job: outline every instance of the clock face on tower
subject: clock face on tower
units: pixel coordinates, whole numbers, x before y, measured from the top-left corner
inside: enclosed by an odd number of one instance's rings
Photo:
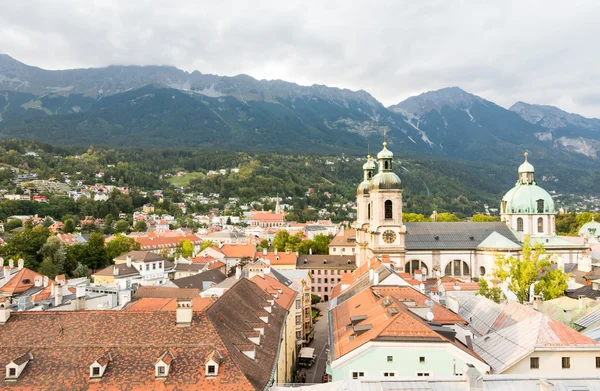
[[[383,232],[382,237],[385,242],[389,244],[393,243],[396,239],[396,234],[394,231],[390,230],[387,230]]]

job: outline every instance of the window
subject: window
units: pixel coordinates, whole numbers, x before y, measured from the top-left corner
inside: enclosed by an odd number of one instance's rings
[[[341,271],[339,270],[337,270],[337,274],[338,276],[341,275]]]
[[[324,283],[328,283],[328,278],[324,278]]]
[[[93,367],[92,368],[92,375],[95,376],[100,376],[100,367],[95,366]]]
[[[322,281],[321,277],[320,279],[319,277],[317,280],[318,283],[321,283]]]
[[[342,248],[342,253],[345,253],[346,248]]]
[[[405,272],[411,274],[411,275],[415,273],[418,270],[422,269],[426,269],[427,267],[425,263],[419,260],[411,260],[405,264]]]
[[[315,291],[315,287],[313,285],[311,288],[311,292],[314,292]]]
[[[22,282],[24,284],[29,284],[31,283],[30,279],[23,279]]]
[[[386,200],[384,204],[385,216],[386,219],[392,219],[393,217],[392,201],[390,200]]]
[[[16,375],[16,368],[9,368],[9,376],[11,377],[15,377]]]
[[[311,283],[315,284],[313,283],[315,283],[315,279],[313,278],[311,278]]]
[[[384,164],[384,169],[387,169],[385,170],[389,169],[390,166],[388,161],[385,161]]]
[[[540,199],[538,200],[537,201],[537,213],[543,213],[544,209],[544,200]]]
[[[323,269],[323,274],[326,275],[328,274],[328,270],[326,268],[324,271]]]
[[[315,274],[315,270],[311,270],[311,274],[314,275]]]
[[[383,376],[386,377],[395,377],[395,372],[383,372]]]
[[[158,367],[158,375],[165,375],[166,371],[166,370],[165,366],[161,365],[159,366]]]
[[[328,287],[324,287],[324,292],[328,292]]]
[[[387,362],[393,362],[393,356],[387,356]]]
[[[302,338],[302,334],[301,331],[297,331],[296,334],[296,339],[300,340]]]
[[[426,363],[425,362],[425,358],[426,357],[423,356],[419,357],[419,362],[422,364]]]
[[[486,274],[486,270],[485,267],[481,266],[480,269],[480,275],[483,276]]]
[[[296,315],[296,325],[300,325],[301,323],[301,315]]]
[[[352,379],[358,379],[360,377],[364,377],[364,372],[352,372]]]
[[[418,375],[416,376],[421,377],[426,377],[431,375],[428,373],[420,372],[416,374]]]
[[[150,265],[148,264],[146,264],[146,271],[149,271]]]
[[[537,227],[538,233],[543,233],[543,218],[541,217],[539,217],[537,221]]]
[[[160,268],[164,267],[162,265],[162,262],[159,262],[158,267]]]
[[[317,272],[318,276],[319,275],[321,274],[321,270],[319,269]]]
[[[470,272],[469,265],[465,262],[461,260],[455,260],[450,262],[446,265],[445,272],[446,275],[461,276],[461,275],[466,276],[470,274]]]
[[[368,212],[368,219],[371,219],[371,205],[369,202],[367,210]]]
[[[152,263],[153,268],[152,266],[153,270],[156,270],[156,263]]]
[[[302,300],[298,299],[296,301],[296,309],[301,309],[302,306],[301,301]]]
[[[600,368],[600,357],[596,357],[595,359],[596,363],[596,368]]]
[[[332,250],[332,252],[336,252],[338,250],[334,247]]]
[[[317,290],[319,292],[321,292],[321,287],[318,287]]]
[[[562,368],[565,369],[569,369],[570,367],[570,357],[562,357]]]
[[[523,232],[523,220],[520,216],[517,220],[517,231],[519,232]]]
[[[337,281],[339,284],[341,282],[341,278],[338,278]]]
[[[539,357],[531,357],[530,360],[530,368],[533,369],[539,369]]]
[[[216,369],[215,365],[209,365],[207,368],[207,373],[210,374],[215,374],[216,370]]]

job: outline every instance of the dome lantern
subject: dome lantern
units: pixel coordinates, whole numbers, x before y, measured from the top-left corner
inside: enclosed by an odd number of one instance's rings
[[[528,162],[528,152],[524,152],[525,160],[519,167],[518,172],[518,182],[524,184],[535,184],[534,175],[534,169],[533,165]]]
[[[369,191],[371,179],[373,178],[376,167],[374,160],[369,154],[367,157],[367,162],[363,166],[364,177],[363,178],[363,182],[360,183],[357,189],[357,195],[368,195]]]
[[[387,142],[383,142],[383,149],[377,154],[377,158],[379,165],[379,171],[373,178],[370,186],[370,190],[401,190],[401,181],[397,174],[392,171],[392,167],[393,153],[387,149]]]

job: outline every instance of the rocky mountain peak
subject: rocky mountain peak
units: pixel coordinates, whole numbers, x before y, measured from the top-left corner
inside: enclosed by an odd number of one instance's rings
[[[388,107],[389,110],[400,113],[408,113],[416,116],[420,116],[424,113],[434,110],[439,112],[446,106],[463,110],[471,107],[474,102],[479,102],[485,104],[485,100],[477,96],[467,92],[458,87],[449,87],[438,90],[426,92],[416,96],[408,98],[396,105]]]
[[[547,129],[554,130],[568,126],[572,126],[584,129],[596,131],[600,131],[600,119],[591,118],[587,118],[580,115],[567,112],[554,106],[546,105],[529,104],[521,101],[518,101],[509,108],[509,110],[519,114],[522,118],[531,123],[539,125]]]

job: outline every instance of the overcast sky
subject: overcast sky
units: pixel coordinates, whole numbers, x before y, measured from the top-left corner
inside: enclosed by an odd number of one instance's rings
[[[387,106],[419,93],[455,85],[506,107],[517,101],[553,105],[588,116],[600,116],[600,1],[434,1],[318,0],[235,1],[223,0],[206,3],[195,0],[147,1],[120,0],[116,1],[66,0],[36,1],[0,1],[0,51],[28,64],[50,69],[105,66],[112,64],[170,64],[189,71],[227,75],[243,73],[262,79],[281,79],[307,85],[315,83],[367,91]]]

